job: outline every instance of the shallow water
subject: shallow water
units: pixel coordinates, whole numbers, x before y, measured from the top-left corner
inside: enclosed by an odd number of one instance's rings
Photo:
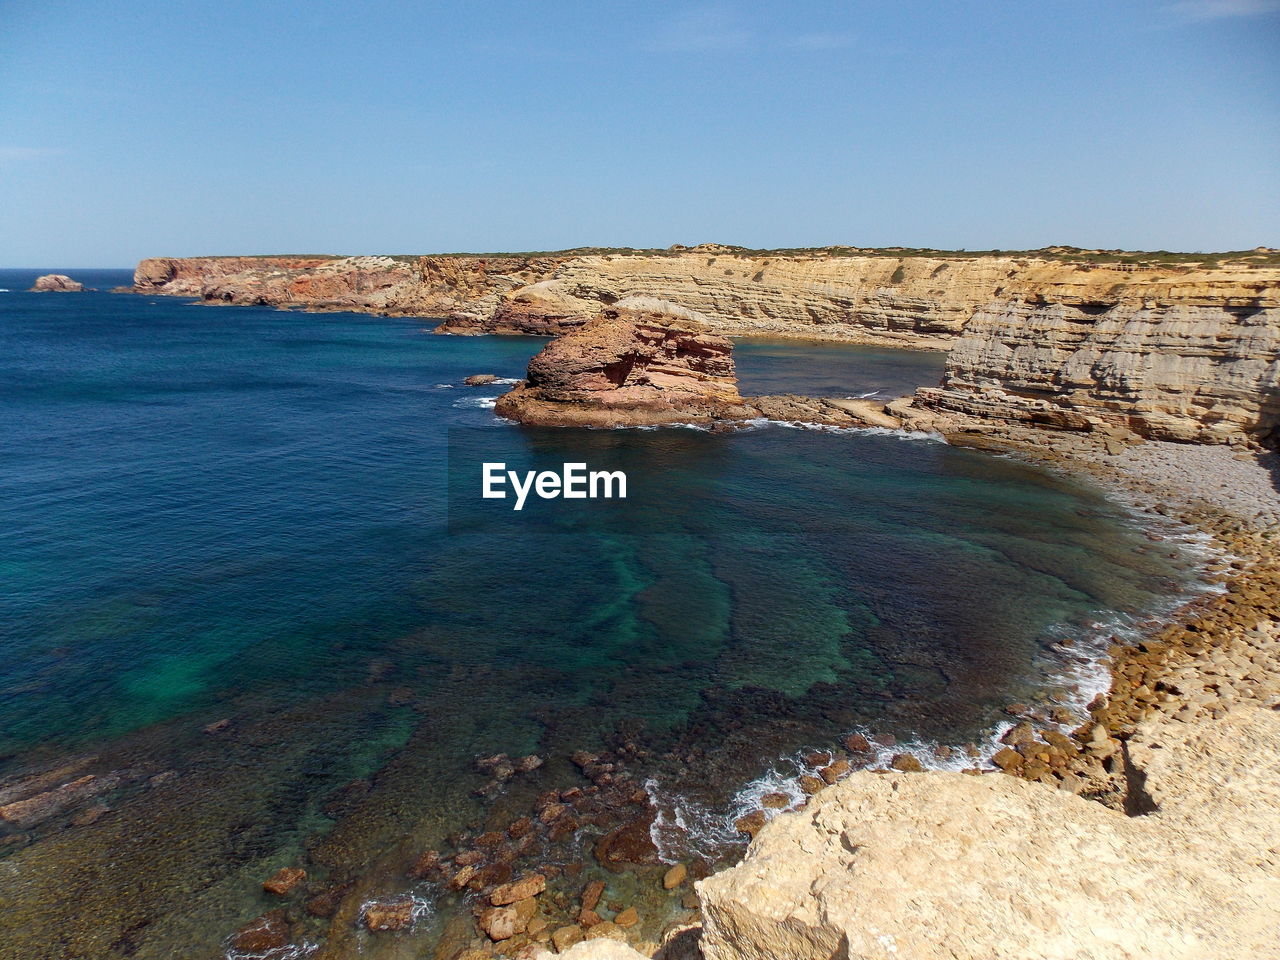
[[[1190,584],[1190,562],[1167,541],[1154,542],[1098,490],[1013,461],[883,432],[816,432],[768,426],[727,435],[692,430],[552,432],[498,422],[487,405],[504,387],[461,387],[473,372],[517,378],[540,340],[430,335],[430,321],[205,307],[163,297],[0,293],[0,749],[0,777],[81,755],[96,772],[123,771],[97,824],[66,828],[69,814],[25,832],[3,827],[0,937],[33,956],[215,955],[225,934],[271,905],[257,885],[278,866],[302,862],[315,878],[356,876],[369,896],[404,890],[402,859],[464,826],[479,827],[576,775],[563,758],[627,739],[642,746],[629,766],[650,781],[665,815],[699,828],[669,837],[674,854],[725,855],[726,826],[783,758],[857,727],[893,732],[905,743],[962,743],[988,734],[1004,706],[1081,667],[1049,648],[1062,635],[1097,638],[1156,609]],[[898,394],[937,378],[938,357],[798,342],[738,342],[744,393]],[[479,497],[480,463],[499,460],[519,469],[576,461],[628,473],[626,501],[533,502],[521,513]],[[548,756],[547,767],[491,800],[474,797],[473,757],[498,752]],[[435,936],[444,916],[409,939],[357,937],[353,917],[308,926],[308,936],[390,955]],[[67,933],[55,949],[39,931],[52,915]],[[23,290],[35,275],[2,271],[0,288]]]

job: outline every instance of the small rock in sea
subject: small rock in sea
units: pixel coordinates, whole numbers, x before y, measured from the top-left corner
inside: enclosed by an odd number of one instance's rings
[[[264,891],[279,896],[285,896],[306,878],[306,871],[300,868],[292,867],[284,867],[279,870],[262,884]]]
[[[891,748],[897,745],[896,735],[891,734],[875,734],[870,739],[872,742],[882,747]]]
[[[516,760],[514,765],[517,772],[522,773],[529,773],[537,769],[542,766],[544,762],[542,758],[532,754]]]
[[[68,276],[59,274],[46,274],[37,278],[29,292],[81,292],[85,289],[82,283],[74,280]]]
[[[1008,705],[1003,709],[1008,716],[1019,717],[1027,714],[1030,708],[1026,704],[1020,703],[1013,703]]]
[[[789,796],[783,793],[777,792],[773,792],[764,795],[761,799],[761,805],[768,809],[782,809],[786,807],[790,804],[791,800]]]
[[[753,838],[764,826],[767,821],[764,812],[759,810],[751,812],[735,821],[734,827],[738,832]]]
[[[852,753],[866,753],[872,750],[871,744],[866,737],[860,734],[853,734],[843,739],[844,746]]]
[[[633,907],[628,907],[616,915],[613,922],[624,929],[634,926],[639,920],[638,911]]]
[[[822,767],[827,765],[831,762],[833,758],[831,753],[826,751],[816,751],[808,754],[803,758],[806,766],[814,768]]]
[[[419,856],[409,871],[409,876],[414,879],[434,879],[442,870],[441,856],[436,850],[429,850]]]
[[[411,926],[413,919],[413,902],[410,897],[405,896],[387,901],[376,901],[365,906],[363,919],[366,927],[375,932],[401,930]]]
[[[202,728],[204,733],[211,735],[220,733],[228,729],[231,724],[231,718],[223,718],[208,724]]]
[[[478,836],[474,841],[476,846],[485,849],[491,849],[501,845],[504,841],[505,837],[502,832],[494,831],[489,831]]]
[[[945,745],[940,745],[934,748],[933,755],[938,759],[945,760],[950,759],[953,753],[953,749],[949,746]]]
[[[589,929],[603,922],[603,918],[593,909],[582,909],[577,916],[577,922],[580,927],[584,929]]]
[[[798,778],[798,782],[801,789],[806,795],[814,795],[823,789],[827,784],[820,778],[807,775],[804,775]]]
[[[819,770],[819,776],[828,784],[833,784],[838,780],[850,772],[851,768],[850,764],[844,760],[838,760]]]
[[[330,918],[335,914],[342,899],[354,886],[354,881],[348,881],[330,887],[305,902],[305,909],[309,915],[320,918]]]
[[[468,375],[463,381],[466,386],[481,386],[491,384],[495,382],[497,378],[495,375],[487,374]]]
[[[461,890],[465,888],[476,874],[477,870],[475,866],[468,865],[463,867],[451,878],[450,885],[456,890]]]
[[[671,890],[676,888],[683,884],[687,877],[688,871],[685,864],[681,863],[672,867],[664,874],[662,882],[664,889]]]
[[[454,858],[455,865],[459,867],[465,867],[481,863],[484,859],[484,853],[478,850],[471,849],[460,851]]]
[[[903,772],[921,772],[923,768],[919,760],[912,755],[903,753],[894,756],[890,764],[891,768]]]
[[[519,839],[530,833],[533,828],[533,822],[529,817],[523,816],[514,821],[508,826],[507,831],[508,836],[512,839]]]
[[[595,880],[589,882],[584,888],[581,899],[582,910],[593,911],[599,903],[606,886],[603,881]]]
[[[546,879],[541,873],[532,873],[516,881],[495,888],[490,895],[489,900],[495,906],[502,906],[539,895],[546,889]]]
[[[567,806],[559,802],[555,802],[543,807],[539,814],[539,819],[545,824],[549,824],[558,819],[567,812]]]
[[[595,925],[587,931],[585,939],[592,940],[606,938],[621,940],[625,940],[625,934],[622,928],[612,921],[604,921]]]
[[[275,909],[257,918],[238,930],[230,939],[230,947],[238,953],[252,955],[268,955],[274,952],[283,950],[291,941],[291,928],[284,910]]]
[[[582,928],[576,925],[566,925],[558,928],[551,934],[551,941],[558,953],[566,952],[570,948],[584,939],[584,934]]]
[[[1016,751],[1006,746],[991,757],[991,762],[1005,772],[1009,772],[1017,769],[1022,766],[1023,760],[1022,756]]]

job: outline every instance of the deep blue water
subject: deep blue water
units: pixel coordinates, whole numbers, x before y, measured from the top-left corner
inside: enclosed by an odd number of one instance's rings
[[[290,804],[275,802],[256,851],[220,863],[217,842],[184,854],[221,880],[184,897],[185,937],[221,936],[233,918],[253,916],[256,876],[297,856],[333,827],[320,802],[341,784],[411,760],[422,784],[375,822],[342,825],[381,845],[407,833],[436,837],[478,815],[469,760],[482,752],[564,754],[628,729],[646,740],[654,773],[706,810],[729,812],[737,790],[789,753],[858,725],[957,744],[983,735],[1011,699],[1029,698],[1069,667],[1048,646],[1065,634],[1088,635],[1101,620],[1134,621],[1188,582],[1188,563],[1150,540],[1099,491],[1021,464],[919,438],[768,427],[727,435],[690,431],[543,431],[501,423],[487,407],[503,387],[462,387],[473,372],[516,378],[541,341],[525,338],[433,336],[433,321],[200,306],[169,298],[23,293],[36,271],[0,274],[0,429],[0,777],[78,752],[179,769],[207,746],[201,725],[228,715],[271,750],[199,767],[267,802],[275,785],[288,781]],[[739,342],[743,391],[894,396],[937,379],[941,359],[843,345]],[[479,500],[479,464],[492,459],[523,468],[578,461],[628,472],[627,501],[535,503],[518,515]],[[194,835],[216,836],[227,814],[212,797],[184,820]],[[33,864],[55,845],[37,839],[12,856]],[[160,956],[177,935],[159,922],[148,950]],[[61,270],[104,289],[129,277]]]

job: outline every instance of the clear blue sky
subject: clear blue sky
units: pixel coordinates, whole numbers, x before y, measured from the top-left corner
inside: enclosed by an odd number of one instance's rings
[[[0,266],[116,266],[145,256],[288,252],[384,253],[547,249],[583,245],[661,246],[708,241],[764,246],[845,244],[1020,248],[1051,244],[1196,250],[1280,245],[1280,0],[1026,0],[811,2],[323,2],[78,2],[3,0],[0,4]]]

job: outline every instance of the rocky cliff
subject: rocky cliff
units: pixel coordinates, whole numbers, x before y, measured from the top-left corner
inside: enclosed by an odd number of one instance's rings
[[[342,310],[406,316],[445,316],[462,311],[479,311],[488,317],[496,307],[500,296],[534,283],[560,262],[554,258],[439,256],[409,257],[364,256],[360,257],[252,257],[154,258],[141,261],[135,271],[133,292],[186,296],[217,304],[266,305],[313,310]]]
[[[1257,289],[1252,298],[1224,297],[1216,303],[1198,295],[1175,302],[1127,299],[1114,304],[1020,299],[980,308],[950,352],[942,386],[918,390],[918,405],[998,421],[1026,422],[1062,429],[1134,434],[1157,439],[1217,443],[1272,439],[1280,422],[1280,304],[1275,287]]]
[[[1131,760],[1144,768],[1153,811],[1129,818],[1090,801],[1002,775],[859,773],[817,795],[802,812],[778,817],[756,837],[743,863],[699,883],[704,921],[702,947],[706,960],[913,958],[917,960],[1023,960],[1028,957],[1188,958],[1280,956],[1280,870],[1274,846],[1276,799],[1280,792],[1280,713],[1254,705],[1196,725],[1167,720],[1147,726],[1130,743]]]
[[[1269,253],[1257,261],[1187,263],[1167,256],[1144,263],[1053,254],[901,256],[797,251],[769,255],[710,246],[666,252],[513,256],[200,258],[144,260],[135,273],[134,291],[195,296],[207,302],[445,317],[436,332],[461,334],[512,333],[555,335],[580,327],[604,308],[639,297],[669,302],[704,319],[711,333],[811,337],[952,350],[943,387],[919,391],[916,408],[979,419],[1200,442],[1240,442],[1272,438],[1280,411],[1280,272]]]

